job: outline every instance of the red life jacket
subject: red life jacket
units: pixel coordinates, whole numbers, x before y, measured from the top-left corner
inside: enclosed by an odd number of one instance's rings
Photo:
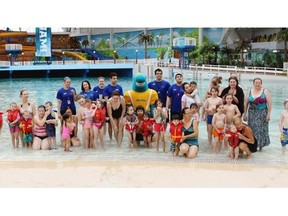
[[[182,129],[183,123],[182,121],[176,126],[172,123],[174,122],[169,122],[170,126],[171,139],[176,143],[180,143],[180,140],[182,136]]]
[[[0,129],[2,129],[3,123],[3,114],[4,113],[0,112]]]
[[[32,132],[32,119],[30,119],[30,118],[26,120],[24,118],[20,120],[20,126],[21,130],[24,134],[28,134],[28,133]]]
[[[8,116],[7,114],[7,119],[8,119],[10,123],[16,120],[17,118],[20,114],[19,110],[17,109],[13,111],[9,109],[8,111],[7,109]]]
[[[153,118],[149,118],[147,121],[143,120],[142,123],[142,134],[146,136],[149,134],[152,134],[152,128],[154,121],[154,119]]]
[[[94,119],[94,123],[100,123],[102,126],[105,122],[106,115],[106,111],[104,107],[103,107],[100,109],[96,108],[96,110],[95,114],[93,118]]]
[[[229,130],[225,132],[227,133],[225,134],[229,134],[230,135],[228,139],[229,143],[229,145],[233,148],[237,147],[239,144],[239,138],[237,133],[239,132],[237,131],[238,132],[233,132]]]

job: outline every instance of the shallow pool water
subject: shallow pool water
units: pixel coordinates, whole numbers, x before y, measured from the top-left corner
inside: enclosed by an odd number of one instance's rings
[[[84,149],[83,146],[72,148],[74,152],[68,153],[64,152],[60,147],[58,150],[46,151],[34,151],[20,148],[18,149],[12,149],[11,141],[7,123],[4,120],[2,132],[0,136],[0,161],[29,160],[93,160],[104,160],[115,161],[120,160],[143,161],[147,160],[164,161],[187,162],[188,160],[181,157],[177,158],[173,158],[169,152],[156,152],[156,148],[148,149],[141,147],[137,149],[128,149],[126,134],[124,134],[124,140],[121,148],[115,148],[115,141],[110,144],[107,138],[105,139],[106,149],[104,150]],[[283,103],[284,99],[288,98],[287,93],[288,91],[287,80],[276,79],[272,80],[264,81],[263,86],[271,91],[273,101],[271,119],[269,129],[271,144],[262,151],[255,153],[251,159],[234,161],[230,160],[227,156],[227,152],[223,151],[218,155],[214,155],[208,148],[207,143],[206,126],[205,122],[200,122],[200,132],[199,136],[200,146],[200,150],[198,156],[193,162],[199,162],[208,163],[213,162],[246,163],[281,165],[287,165],[288,153],[285,157],[281,156],[281,147],[279,139],[279,133],[278,124],[280,113],[283,109]],[[19,91],[26,88],[29,92],[29,100],[34,101],[37,106],[50,100],[54,105],[55,110],[57,105],[56,94],[58,90],[63,84],[63,78],[40,79],[36,78],[34,79],[0,79],[0,93],[1,97],[0,104],[0,111],[5,112],[8,108],[11,102],[20,102]],[[118,82],[123,88],[124,92],[131,89],[132,77],[119,77]],[[196,80],[198,84],[198,89],[202,98],[209,85],[209,80]],[[81,82],[85,79],[80,77],[77,78],[73,77],[71,86],[75,87],[78,94],[81,88]],[[252,77],[248,80],[240,80],[240,83],[243,88],[245,93],[252,87]],[[92,89],[97,83],[97,77],[87,79],[91,82]],[[222,87],[224,87],[228,84],[227,80],[223,80]],[[170,145],[167,140],[166,147],[168,150]],[[109,82],[108,76],[105,83]],[[59,147],[59,136],[58,139],[57,137]],[[57,132],[59,135],[59,127]],[[190,79],[184,81],[191,81]],[[168,81],[173,82],[173,80]]]

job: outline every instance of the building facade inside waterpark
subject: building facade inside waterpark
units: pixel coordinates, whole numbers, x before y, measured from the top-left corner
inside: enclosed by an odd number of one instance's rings
[[[81,43],[81,47],[90,48],[93,50],[97,50],[113,58],[132,59],[156,58],[165,62],[169,62],[180,59],[181,51],[174,49],[173,43],[173,39],[178,38],[196,38],[196,46],[188,51],[189,64],[209,64],[232,65],[242,66],[246,65],[274,67],[283,68],[283,62],[287,62],[287,48],[286,44],[288,39],[288,29],[284,28],[144,28],[65,28],[65,31],[70,32],[70,37],[77,38]],[[144,37],[144,42],[139,42],[141,37]]]
[[[186,67],[191,64],[204,65],[226,65],[243,66],[274,67],[283,68],[283,62],[287,62],[287,52],[288,28],[62,28],[63,32],[52,32],[51,44],[53,53],[51,60],[59,61],[80,60],[100,60],[133,59],[136,64],[138,59],[157,59],[160,63],[165,65],[170,64]],[[24,31],[14,31],[7,28],[7,30],[0,30],[0,61],[10,61],[13,56],[4,49],[7,44],[20,44],[22,48],[21,52],[15,57],[15,61],[31,61],[35,60],[35,33],[31,33]],[[192,43],[178,45],[174,41],[192,41]]]

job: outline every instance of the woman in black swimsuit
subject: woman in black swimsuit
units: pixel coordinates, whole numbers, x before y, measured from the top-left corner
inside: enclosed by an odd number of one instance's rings
[[[107,110],[110,121],[114,132],[114,136],[117,142],[117,146],[120,147],[122,142],[123,136],[124,121],[123,121],[126,108],[126,106],[124,98],[121,96],[120,95],[119,91],[115,90],[114,92],[113,90],[111,97],[108,101],[107,106]]]

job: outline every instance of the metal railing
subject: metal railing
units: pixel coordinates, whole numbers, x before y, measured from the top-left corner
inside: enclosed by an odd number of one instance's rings
[[[280,76],[287,75],[287,69],[280,68],[264,67],[245,66],[244,68],[235,66],[223,65],[200,65],[194,64],[196,65],[189,65],[186,69],[190,70],[203,71],[212,71],[233,73],[256,74],[278,75]],[[160,67],[176,68],[180,69],[178,64],[163,62],[156,59],[118,59],[114,60],[80,60],[52,61],[51,64],[54,65],[64,65],[62,64],[68,65],[91,64],[136,64],[136,62],[139,64]],[[16,62],[13,62],[13,66],[24,66],[35,65],[35,61],[20,61]],[[10,61],[0,61],[0,66],[4,66],[6,67],[11,65]],[[43,64],[48,63],[45,61],[38,61],[37,64]]]
[[[244,68],[239,67],[235,66],[221,65],[200,65],[202,66],[195,65],[191,65],[190,64],[189,69],[193,70],[202,71],[212,71],[223,72],[236,73],[240,73],[249,74],[249,73],[254,74],[258,74],[277,75],[281,75],[279,76],[287,75],[287,72],[282,68],[262,67],[245,66]]]

